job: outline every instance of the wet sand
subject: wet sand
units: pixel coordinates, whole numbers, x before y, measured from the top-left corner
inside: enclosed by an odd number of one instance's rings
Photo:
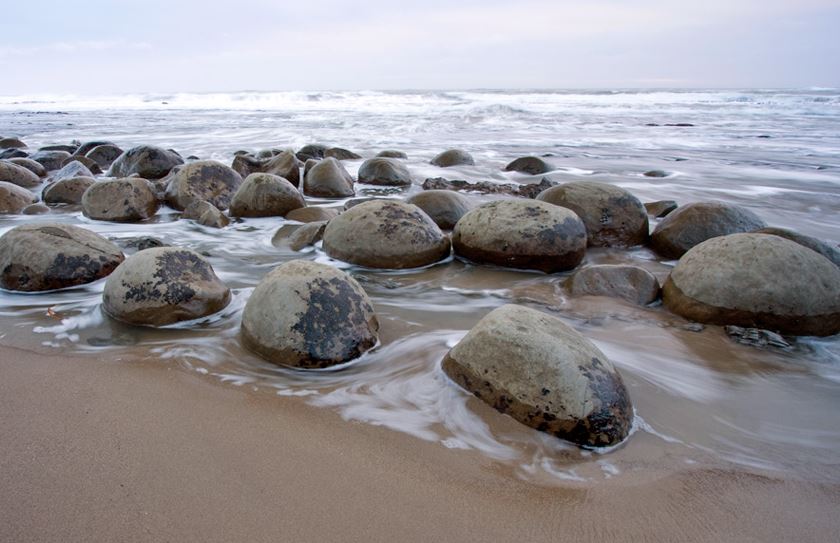
[[[475,451],[453,450],[379,427],[342,420],[334,410],[312,407],[299,398],[282,398],[224,384],[161,362],[66,357],[0,346],[0,541],[432,541],[829,541],[840,531],[840,485],[817,484],[708,467],[617,478],[595,483],[545,487],[517,479],[497,463]]]

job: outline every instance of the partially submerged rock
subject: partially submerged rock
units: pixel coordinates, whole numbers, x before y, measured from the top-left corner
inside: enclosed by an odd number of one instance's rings
[[[444,178],[427,178],[421,187],[425,190],[447,190],[489,194],[507,194],[532,199],[547,189],[558,185],[557,182],[544,178],[538,183],[510,184],[487,182],[470,182],[463,180],[448,180]]]
[[[25,188],[32,188],[37,186],[41,183],[41,179],[34,173],[25,167],[6,160],[0,160],[0,181],[10,183]]]
[[[91,177],[72,177],[67,179],[63,179],[48,186],[44,190],[42,194],[43,201],[47,204],[52,205],[60,204],[79,205],[82,203],[82,197],[86,190],[96,183],[96,180]]]
[[[546,173],[553,170],[554,168],[539,157],[529,156],[518,158],[508,163],[504,169],[506,171],[514,171],[534,175],[538,175]]]
[[[333,158],[325,158],[312,166],[305,172],[303,186],[304,195],[325,198],[341,198],[355,195],[353,179],[340,162]]]
[[[376,157],[390,158],[407,159],[408,157],[406,153],[402,151],[396,150],[384,150],[377,153]]]
[[[361,155],[343,148],[337,147],[331,147],[324,152],[324,158],[334,158],[338,160],[353,160],[362,159]]]
[[[184,165],[171,177],[166,190],[166,201],[172,207],[182,211],[194,201],[207,201],[222,211],[229,207],[231,199],[242,183],[242,178],[238,173],[229,167],[219,162],[210,160],[201,160]]]
[[[323,234],[327,225],[327,221],[318,221],[304,224],[297,228],[288,238],[288,243],[290,248],[295,251],[299,251],[307,247],[314,245],[323,238]]]
[[[18,214],[29,205],[34,203],[38,200],[31,192],[20,186],[4,181],[0,181],[0,214]]]
[[[113,144],[105,143],[89,149],[84,156],[98,164],[104,171],[110,168],[113,163],[123,152],[121,148]]]
[[[678,208],[678,204],[672,200],[660,200],[662,201],[657,201],[645,203],[644,206],[647,213],[655,218],[661,218],[666,216],[670,213]]]
[[[339,211],[334,208],[328,208],[320,206],[307,206],[307,207],[295,209],[285,215],[285,219],[305,223],[325,221],[331,220],[339,215]]]
[[[255,217],[278,216],[282,217],[292,210],[305,207],[305,202],[298,189],[287,180],[275,175],[263,173],[258,173],[247,176],[231,199],[230,214],[236,217]]]
[[[181,218],[194,220],[200,225],[216,228],[222,228],[228,225],[231,221],[222,212],[212,204],[203,200],[196,200],[191,203],[184,211]]]
[[[94,183],[83,193],[82,202],[84,216],[97,220],[120,222],[137,222],[152,218],[157,212],[160,204],[157,198],[154,186],[147,180],[136,177],[102,181]]]
[[[475,163],[473,157],[467,152],[460,149],[450,149],[436,155],[431,161],[431,164],[440,167],[449,167],[459,165],[474,165]]]
[[[128,177],[136,174],[141,177],[150,180],[160,179],[166,176],[173,168],[184,163],[183,158],[173,151],[150,145],[142,145],[129,149],[122,154],[112,163],[107,175],[111,177]]]
[[[389,186],[410,186],[412,183],[411,175],[407,167],[397,159],[390,158],[377,157],[365,161],[360,167],[358,174],[358,182],[367,184]]]
[[[616,297],[638,305],[647,305],[659,298],[660,286],[655,276],[643,268],[629,265],[597,265],[584,268],[575,273],[569,280],[567,284],[571,295],[590,295]]]
[[[256,158],[245,155],[240,155],[234,158],[232,168],[236,171],[244,178],[254,173],[267,173],[281,177],[287,180],[297,188],[300,183],[300,169],[301,163],[294,154],[288,151],[283,151],[276,154],[269,153],[266,157]]]
[[[451,230],[462,216],[474,207],[471,201],[466,197],[454,191],[440,190],[428,190],[416,194],[407,199],[407,203],[415,205],[424,211],[442,230]]]

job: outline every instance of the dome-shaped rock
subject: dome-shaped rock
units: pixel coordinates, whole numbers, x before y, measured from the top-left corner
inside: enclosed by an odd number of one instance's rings
[[[130,149],[121,154],[112,164],[107,174],[110,177],[128,177],[136,174],[141,177],[150,180],[162,179],[175,167],[184,163],[183,158],[173,151],[150,145],[141,145]]]
[[[406,153],[402,151],[396,150],[384,150],[377,153],[376,157],[388,158],[407,159],[408,157]]]
[[[256,173],[248,176],[241,184],[231,200],[229,212],[233,217],[247,217],[284,216],[290,211],[305,207],[305,202],[298,189],[287,180],[275,175],[263,173]]]
[[[761,233],[779,236],[795,242],[817,252],[832,261],[835,265],[840,266],[840,250],[821,240],[788,229],[773,227],[768,227],[755,230],[754,233]]]
[[[474,165],[475,163],[473,157],[467,152],[460,149],[450,149],[436,155],[431,161],[431,164],[440,167],[449,167],[459,165]]]
[[[643,268],[629,265],[597,265],[584,268],[575,273],[569,280],[567,284],[572,295],[590,295],[616,297],[638,305],[646,305],[656,300],[659,296],[660,286],[655,276]]]
[[[133,222],[145,220],[155,215],[159,207],[159,202],[156,195],[154,187],[149,181],[136,177],[101,181],[93,184],[83,193],[82,200],[83,212],[85,216],[97,220],[120,222]]]
[[[366,160],[360,167],[358,174],[358,182],[368,184],[390,186],[409,186],[412,184],[411,175],[407,167],[397,159],[380,157]]]
[[[185,165],[173,174],[167,185],[166,194],[166,201],[173,208],[183,210],[193,201],[202,200],[209,202],[219,209],[224,210],[228,208],[232,197],[242,183],[242,178],[235,170],[219,162],[211,160],[200,160]]]
[[[25,167],[16,164],[7,160],[0,160],[0,181],[7,182],[25,188],[32,188],[37,186],[41,183],[41,179],[34,173]]]
[[[123,152],[121,148],[113,144],[105,143],[91,148],[84,156],[96,163],[98,166],[104,170],[110,168],[113,163]]]
[[[18,214],[29,205],[36,202],[37,198],[28,190],[15,184],[9,183],[4,181],[0,181],[0,214]]]
[[[312,166],[306,171],[304,176],[303,191],[305,195],[310,196],[328,198],[341,198],[355,195],[353,179],[340,162],[333,158],[325,158]]]
[[[69,157],[70,161],[66,163],[57,171],[51,175],[49,181],[52,182],[56,182],[75,177],[84,177],[93,178],[94,175],[90,169],[79,160],[79,157],[72,156]]]
[[[71,153],[63,150],[44,150],[42,149],[30,155],[28,158],[37,162],[43,166],[48,172],[60,169],[67,158],[71,156]]]
[[[51,184],[45,188],[42,194],[43,201],[47,204],[51,205],[60,204],[79,205],[86,190],[97,182],[91,177],[71,177]]]
[[[47,176],[47,172],[45,168],[39,163],[28,158],[21,157],[7,159],[8,161],[19,166],[21,166],[29,170],[41,179]]]
[[[539,157],[529,156],[518,158],[508,163],[504,169],[506,171],[514,171],[534,175],[546,173],[553,170],[554,168]]]
[[[417,206],[430,216],[435,223],[443,230],[452,230],[460,218],[474,207],[469,198],[454,191],[444,190],[426,190],[409,197],[406,202]]]

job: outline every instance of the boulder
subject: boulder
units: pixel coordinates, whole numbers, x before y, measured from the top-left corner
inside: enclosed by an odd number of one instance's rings
[[[8,162],[21,166],[29,170],[41,179],[47,176],[47,172],[45,168],[39,163],[35,161],[28,158],[23,157],[9,158]]]
[[[199,254],[189,249],[170,247],[159,247],[139,251],[125,260],[107,279],[102,297],[102,309],[114,319],[134,325],[161,326],[208,316],[225,308],[231,300],[230,289],[218,278],[210,264]]]
[[[338,216],[339,212],[337,209],[318,206],[307,206],[309,207],[295,209],[285,215],[285,219],[305,223],[324,221],[328,221]]]
[[[63,179],[46,187],[42,194],[42,198],[45,203],[51,205],[61,204],[78,205],[82,203],[82,197],[86,190],[97,182],[91,177],[71,177],[73,178]]]
[[[253,173],[269,173],[286,179],[296,187],[298,187],[300,182],[300,169],[301,163],[292,152],[284,151],[274,155],[270,155],[264,158],[256,158],[245,155],[240,155],[234,158],[232,168],[244,178]]]
[[[13,228],[0,237],[0,287],[17,291],[44,291],[86,284],[108,276],[125,258],[118,247],[103,237],[89,230],[68,224],[52,223],[37,223],[18,226]]]
[[[451,230],[462,216],[474,207],[470,199],[454,191],[442,190],[428,190],[416,194],[408,198],[405,202],[415,205],[424,211],[442,230]]]
[[[78,145],[74,144],[54,144],[40,147],[38,150],[47,152],[56,151],[66,152],[72,154],[78,149]]]
[[[276,364],[301,368],[324,368],[351,361],[376,345],[379,325],[370,300],[360,285],[347,274],[330,266],[309,261],[297,260],[283,264],[267,274],[259,283],[248,300],[242,315],[241,336],[245,346],[265,359]]]
[[[440,153],[431,160],[431,164],[440,167],[449,167],[459,165],[474,165],[475,163],[473,157],[465,151],[460,149],[451,149]]]
[[[219,162],[210,160],[201,160],[184,165],[171,177],[166,190],[166,201],[172,207],[179,210],[183,210],[194,201],[205,200],[221,210],[228,209],[232,197],[242,183],[242,178],[235,170]]]
[[[617,186],[603,183],[588,182],[572,182],[550,188],[539,194],[536,199],[570,209],[580,217],[586,226],[589,246],[602,247],[629,247],[642,244],[648,239],[649,223],[645,208],[639,200],[629,192]]]
[[[570,278],[567,285],[571,294],[575,296],[586,295],[604,296],[620,298],[638,305],[646,305],[652,303],[659,297],[660,287],[659,283],[655,276],[643,268],[629,265],[596,265],[581,269]]]
[[[304,174],[303,191],[305,195],[310,196],[328,198],[341,198],[355,195],[353,179],[340,162],[333,158],[325,158],[313,166]]]
[[[546,173],[553,170],[554,168],[539,157],[529,156],[518,158],[507,164],[504,169],[506,171],[515,171],[520,173],[524,173],[532,175],[538,175]]]
[[[135,177],[96,182],[84,192],[81,200],[84,215],[92,219],[119,222],[136,222],[148,219],[155,215],[160,205],[153,185],[147,180]]]
[[[68,165],[74,162],[79,162],[84,166],[94,175],[99,175],[103,173],[102,168],[96,162],[89,158],[85,156],[72,155],[63,161],[62,165],[62,169]]]
[[[323,246],[326,253],[332,258],[371,268],[397,269],[412,268],[429,265],[447,257],[450,253],[450,242],[431,218],[416,206],[393,200],[376,200],[360,204],[329,221],[323,236]]]
[[[71,153],[63,150],[40,150],[27,157],[42,165],[48,172],[51,171],[60,169],[67,158],[71,156]]]
[[[698,202],[685,205],[668,214],[656,227],[651,235],[650,244],[651,248],[663,257],[674,259],[680,258],[684,253],[696,245],[708,239],[729,234],[753,231],[767,226],[765,222],[750,210],[736,205],[717,202]]]
[[[391,158],[406,159],[408,158],[407,154],[402,151],[394,150],[384,150],[377,153],[377,157],[387,158]]]
[[[366,160],[360,167],[358,174],[358,182],[367,184],[391,186],[410,186],[412,183],[411,175],[407,167],[397,159],[379,157]]]
[[[334,158],[338,160],[353,160],[362,159],[361,155],[343,148],[335,147],[327,149],[324,153],[324,158]]]
[[[9,149],[0,150],[0,159],[23,158],[28,157],[28,153],[20,149],[14,148],[7,148]]]
[[[229,211],[232,216],[245,217],[285,216],[291,210],[305,207],[305,202],[299,191],[288,180],[275,175],[263,173],[256,173],[248,176],[242,183],[232,198]]]
[[[0,139],[0,149],[9,149],[26,148],[27,146],[24,142],[17,138],[13,137],[5,137]]]
[[[194,220],[200,225],[216,228],[222,228],[228,225],[231,221],[221,211],[212,204],[206,201],[201,200],[199,201],[193,201],[184,211],[181,218]]]
[[[99,146],[107,145],[114,146],[113,142],[102,140],[98,141],[89,141],[82,144],[76,149],[74,154],[78,156],[86,156],[93,149]]]
[[[653,202],[645,203],[644,206],[647,213],[655,218],[661,218],[666,216],[670,213],[678,208],[678,204],[672,200],[662,200]]]
[[[113,144],[105,143],[92,148],[87,152],[84,156],[97,164],[101,169],[106,170],[112,166],[113,162],[124,152],[121,148]]]
[[[175,167],[184,163],[183,159],[175,152],[155,146],[141,145],[132,148],[124,152],[112,163],[107,175],[111,177],[128,177],[136,174],[143,179],[154,180],[163,178]]]
[[[21,209],[21,214],[28,215],[39,215],[46,214],[50,212],[50,208],[41,202],[37,202],[26,206],[22,211]]]
[[[288,238],[288,243],[290,248],[295,251],[299,251],[306,247],[314,245],[323,238],[323,234],[328,223],[327,221],[318,221],[304,224],[297,228]]]
[[[18,214],[29,205],[34,203],[38,200],[29,190],[12,183],[0,181],[0,214]]]
[[[581,219],[571,210],[536,200],[499,200],[484,204],[468,212],[456,224],[452,234],[452,242],[455,254],[477,263],[491,264],[513,268],[535,270],[551,273],[575,268],[584,258],[587,242],[586,229]]]
[[[25,188],[32,188],[37,186],[41,183],[41,179],[34,173],[28,169],[6,160],[0,160],[0,181],[7,182]]]
[[[297,158],[302,162],[305,162],[310,159],[314,159],[319,160],[325,158],[325,153],[330,147],[320,144],[309,144],[302,147],[296,154]]]
[[[78,157],[70,157],[72,160],[50,176],[50,182],[54,183],[64,179],[69,179],[75,177],[84,177],[93,178],[94,174],[84,164],[77,160]]]
[[[509,304],[496,309],[480,320],[460,342],[448,352],[442,363],[442,370],[456,383],[499,411],[528,426],[585,447],[604,447],[617,445],[629,435],[634,416],[631,401],[619,373],[605,355],[590,341],[557,318],[526,307]]]
[[[767,234],[739,233],[709,239],[688,250],[674,268],[663,288],[663,300],[666,307],[676,313],[696,322],[773,330],[784,334],[828,336],[840,332],[840,269],[827,258],[799,244],[779,236]]]
[[[754,233],[761,233],[779,236],[795,242],[817,252],[832,261],[835,265],[840,267],[840,250],[823,241],[788,229],[773,227],[768,227],[755,230]]]

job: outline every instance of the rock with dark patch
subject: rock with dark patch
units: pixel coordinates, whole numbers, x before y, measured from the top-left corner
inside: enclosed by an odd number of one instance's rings
[[[103,294],[102,305],[105,312],[114,319],[134,325],[161,326],[204,317],[222,310],[229,304],[231,297],[230,290],[216,275],[210,264],[199,254],[189,249],[169,247],[159,247],[140,251],[129,257],[107,278]]]
[[[296,154],[296,156],[301,162],[305,162],[310,159],[314,159],[319,160],[324,158],[325,153],[330,147],[320,144],[309,144],[302,147]]]
[[[45,168],[39,163],[28,158],[22,157],[8,158],[8,162],[21,166],[29,170],[40,178],[43,178],[47,176],[47,172]]]
[[[773,227],[768,227],[759,229],[753,232],[779,236],[792,241],[817,252],[832,261],[836,266],[840,267],[840,250],[819,239],[802,234],[788,229]]]
[[[275,175],[263,173],[258,173],[247,176],[232,198],[229,211],[232,217],[247,217],[284,216],[290,211],[305,207],[305,202],[298,189],[287,180]]]
[[[29,190],[12,183],[0,181],[0,214],[18,214],[29,205],[35,203],[37,199]]]
[[[0,149],[8,149],[27,148],[27,146],[24,142],[17,138],[13,137],[6,137],[1,139],[0,140]]]
[[[125,258],[117,246],[101,236],[89,230],[72,225],[56,223],[39,223],[18,226],[5,233],[0,239],[0,287],[17,291],[44,291],[87,284],[109,275]]]
[[[536,199],[570,209],[580,217],[586,226],[589,245],[597,247],[629,247],[642,244],[648,239],[649,223],[645,208],[637,198],[625,189],[609,184],[594,182],[573,182],[550,188],[538,195]]]
[[[466,151],[459,149],[450,149],[436,155],[431,161],[431,164],[440,167],[450,167],[460,165],[474,165],[475,163],[473,157]]]
[[[166,201],[172,208],[184,210],[191,202],[205,200],[221,210],[228,209],[232,197],[242,183],[242,178],[235,170],[219,162],[210,160],[201,160],[184,165],[174,174],[168,184],[166,191]]]
[[[340,162],[333,158],[325,158],[310,168],[304,175],[303,189],[304,195],[327,198],[341,198],[355,195],[353,179]]]
[[[20,149],[14,148],[8,148],[10,149],[0,150],[0,159],[23,158],[28,157],[28,153]]]
[[[384,150],[377,153],[376,157],[389,158],[406,159],[408,158],[407,154],[401,151],[395,150]]]
[[[222,228],[228,225],[231,221],[220,210],[210,203],[202,200],[203,201],[193,201],[184,211],[181,218],[194,220],[200,225],[216,228]]]
[[[71,156],[71,153],[61,150],[40,150],[27,157],[42,165],[48,172],[60,169],[67,158]]]
[[[107,174],[110,177],[128,177],[136,174],[143,179],[154,180],[163,178],[175,167],[184,163],[183,158],[173,151],[150,145],[140,145],[123,152],[112,164]]]
[[[416,194],[407,199],[406,202],[417,206],[425,212],[442,230],[451,230],[464,214],[471,210],[474,206],[468,198],[454,191],[440,190],[428,190]]]
[[[338,216],[340,212],[334,208],[327,208],[319,206],[307,206],[309,207],[295,209],[285,215],[285,219],[305,223],[324,221],[328,221]]]
[[[140,237],[125,239],[123,241],[123,247],[127,249],[131,249],[136,252],[152,248],[168,246],[168,244],[158,238],[147,236],[140,236]]]
[[[543,202],[523,200],[499,200],[482,205],[465,214],[456,224],[452,234],[452,243],[456,255],[477,263],[484,263],[513,268],[535,270],[551,273],[575,268],[584,258],[587,243],[586,230],[581,219],[571,210]]]
[[[597,265],[584,268],[575,273],[567,282],[567,286],[571,294],[576,296],[585,295],[616,297],[638,305],[647,305],[659,298],[660,286],[655,276],[643,268],[629,265]]]
[[[327,149],[324,153],[324,158],[330,158],[328,157],[334,158],[338,160],[353,160],[362,159],[361,155],[343,148],[335,147]]]
[[[32,188],[37,186],[41,183],[41,179],[34,173],[28,169],[6,160],[0,160],[0,181],[7,182],[25,188]]]
[[[300,170],[301,162],[296,158],[294,154],[288,151],[284,151],[274,155],[270,155],[264,158],[255,158],[250,156],[242,155],[235,157],[232,164],[232,168],[236,171],[244,178],[253,173],[269,173],[286,179],[296,187],[298,187],[300,182]]]
[[[21,209],[21,214],[28,215],[39,215],[46,214],[50,213],[50,208],[44,204],[40,202],[36,202],[27,206],[22,210]]]
[[[383,199],[385,198],[373,197],[363,197],[361,198],[356,198],[348,200],[344,203],[343,208],[345,211],[362,203],[375,200]]]
[[[678,204],[672,200],[662,200],[653,202],[645,203],[644,206],[647,213],[655,218],[661,218],[666,216],[678,208]]]
[[[49,205],[65,204],[72,205],[80,205],[82,202],[82,197],[86,190],[97,182],[91,177],[72,177],[67,179],[63,179],[46,187],[42,194],[43,201]]]
[[[111,141],[97,140],[93,141],[89,141],[82,144],[75,150],[74,154],[78,156],[86,156],[93,149],[99,146],[108,145],[114,145]]]
[[[358,182],[367,184],[389,186],[410,186],[412,183],[411,175],[407,167],[398,159],[377,157],[365,161],[360,167],[358,174]]]
[[[54,183],[64,179],[69,179],[75,177],[84,177],[93,178],[94,174],[84,164],[77,160],[78,157],[70,157],[71,161],[67,163],[60,169],[51,175],[49,181]]]
[[[421,187],[425,190],[444,190],[461,191],[474,193],[493,194],[506,194],[533,199],[539,194],[547,189],[558,185],[558,182],[543,177],[539,183],[508,184],[489,182],[470,182],[463,180],[450,180],[440,178],[427,178]]]
[[[155,215],[160,205],[153,185],[148,181],[141,178],[134,177],[102,181],[93,184],[85,191],[82,197],[83,214],[92,219],[98,220],[120,222],[136,222],[148,219]]]
[[[671,273],[663,288],[663,302],[670,310],[691,320],[705,323],[767,329],[787,334],[827,336],[840,333],[840,269],[824,256],[799,244],[779,236],[767,234],[741,233],[712,238],[697,245],[684,254]]]
[[[66,152],[71,154],[75,153],[79,146],[75,144],[54,144],[50,145],[43,146],[38,149],[40,151],[44,151],[48,152],[53,151],[57,151]]]
[[[538,175],[546,173],[553,170],[554,168],[539,157],[529,156],[518,158],[507,164],[504,170],[507,171],[514,171],[534,175]]]
[[[97,164],[101,169],[106,170],[110,167],[117,158],[122,155],[123,151],[121,148],[113,144],[106,143],[92,148],[84,156]]]
[[[66,158],[62,164],[62,169],[74,162],[79,162],[84,166],[94,175],[98,175],[103,173],[102,168],[96,162],[89,158],[84,156],[72,155],[73,156]]]
[[[324,233],[323,248],[329,256],[336,259],[371,268],[394,269],[414,268],[431,264],[447,257],[450,253],[450,242],[433,220],[418,207],[395,200],[376,200],[363,203],[350,209],[329,222]]]
[[[657,178],[664,178],[669,176],[670,174],[669,172],[662,170],[650,170],[643,173],[644,177]]]
[[[348,362],[358,357],[376,344],[379,325],[371,301],[360,285],[347,274],[330,266],[309,261],[297,260],[279,266],[265,276],[255,288],[246,305],[242,315],[241,336],[245,346],[265,359],[276,364],[301,368],[324,368]]]
[[[667,215],[656,227],[651,235],[650,244],[651,248],[663,257],[674,259],[680,258],[684,253],[699,243],[715,237],[736,233],[750,232],[767,226],[765,222],[750,210],[736,205],[718,202],[698,202],[685,205]]]
[[[318,221],[304,224],[296,229],[288,238],[288,243],[290,248],[295,251],[299,251],[306,247],[314,245],[323,238],[323,234],[328,223],[325,221]]]
[[[488,314],[446,355],[442,363],[443,371],[456,383],[499,411],[528,426],[585,447],[604,447],[617,445],[629,435],[634,415],[629,395],[618,372],[604,354],[586,338],[557,318],[523,306],[505,305]]]

